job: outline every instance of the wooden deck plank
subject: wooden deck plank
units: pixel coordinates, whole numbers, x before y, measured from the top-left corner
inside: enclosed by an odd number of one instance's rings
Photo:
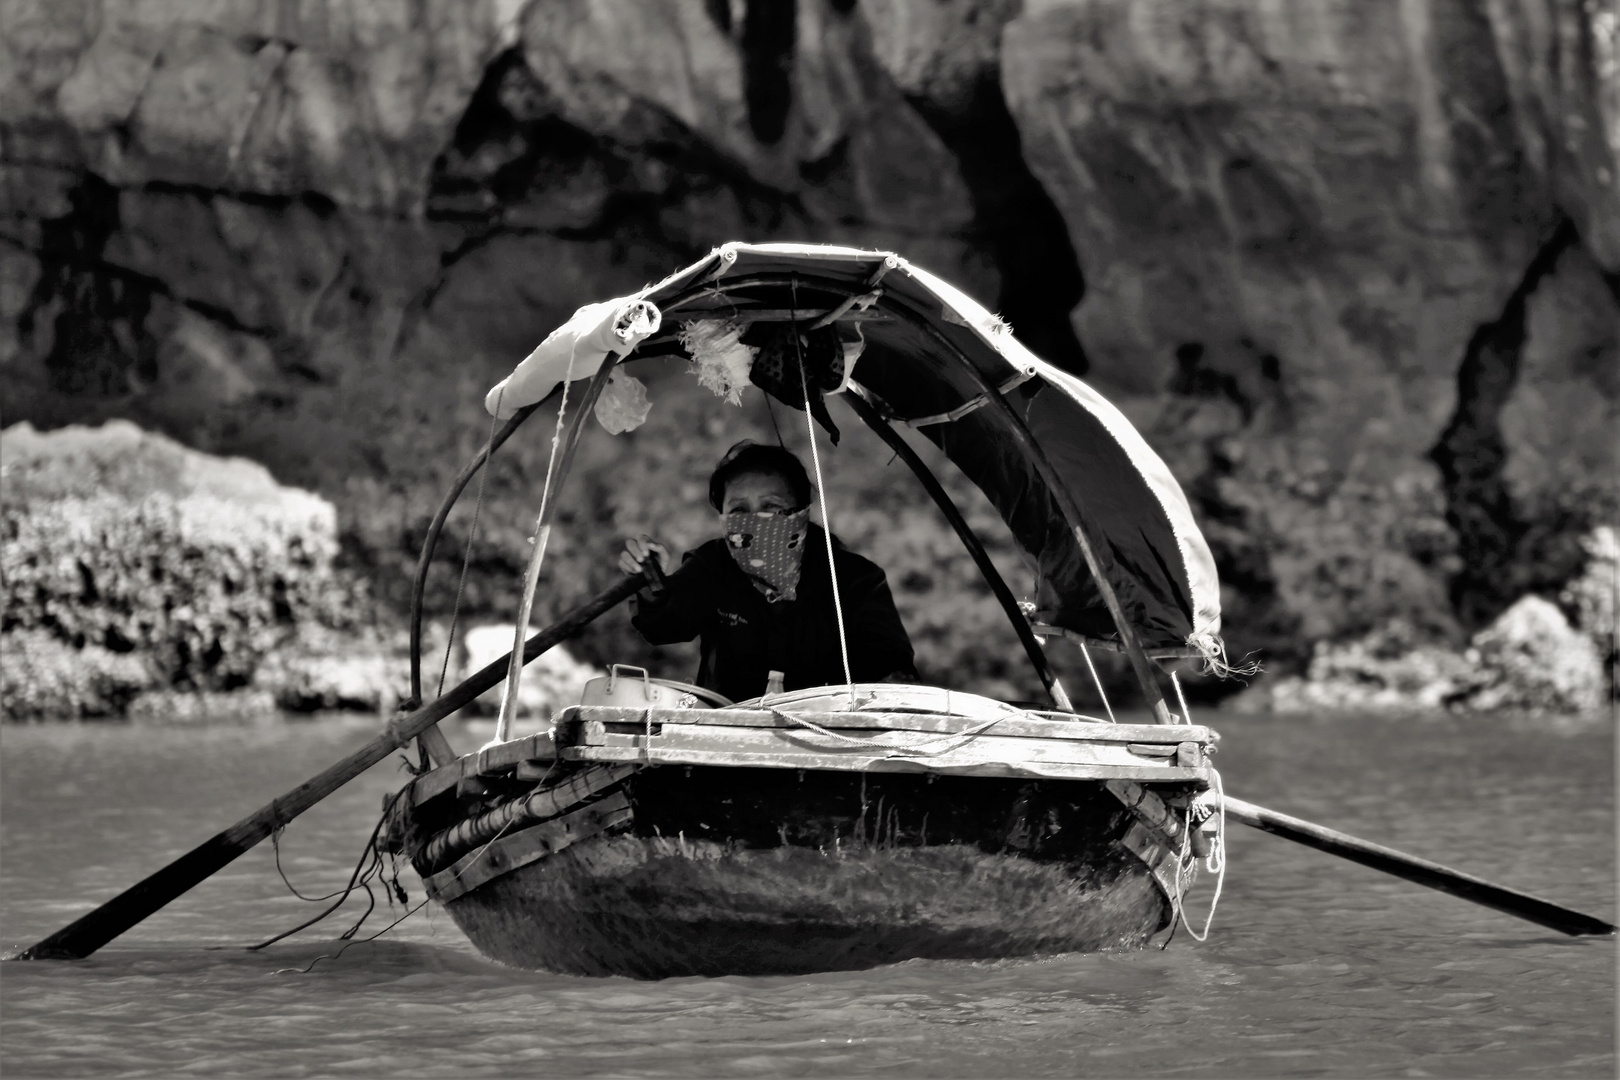
[[[1007,738],[984,734],[958,738],[906,731],[863,732],[858,736],[840,734],[844,738],[858,737],[863,745],[856,745],[804,729],[724,727],[709,725],[667,725],[649,741],[645,735],[605,730],[604,723],[588,721],[578,725],[572,745],[608,746],[662,750],[692,750],[751,753],[823,753],[833,755],[899,756],[956,763],[1018,762],[1031,761],[1072,764],[1172,767],[1177,748],[1170,745],[1170,755],[1133,753],[1129,744],[1107,744],[1057,739]]]
[[[548,731],[518,739],[463,756],[455,761],[422,774],[412,784],[409,798],[412,805],[419,805],[460,785],[463,780],[511,768],[524,761],[555,759],[555,748],[552,733]]]
[[[986,731],[1002,737],[1050,738],[1107,743],[1177,744],[1188,741],[1207,744],[1212,740],[1209,728],[1199,725],[1117,724],[1054,721],[1014,716],[999,721]],[[701,725],[733,727],[809,729],[765,710],[743,709],[644,709],[603,706],[574,706],[562,712],[559,725],[574,721],[594,721],[637,724]],[[833,712],[807,714],[805,718],[820,727],[851,733],[867,729],[953,734],[981,726],[984,720],[925,713],[883,712]]]
[[[1174,766],[1060,763],[1039,761],[1014,762],[996,761],[957,763],[949,759],[902,758],[864,754],[839,755],[809,751],[744,752],[685,749],[652,749],[616,746],[570,746],[559,751],[564,761],[631,762],[659,765],[695,765],[908,773],[934,772],[941,775],[1076,780],[1132,780],[1148,783],[1207,783],[1207,769]]]
[[[1205,749],[1214,737],[1207,727],[1194,725],[1114,724],[1050,720],[1014,714],[1000,720],[967,743],[981,748],[966,760],[953,750],[953,763],[969,761],[982,765],[1024,759],[1052,764],[1097,765],[1112,768],[1150,767],[1159,770],[1146,778],[1156,778],[1172,767],[1203,777]],[[861,751],[764,709],[643,709],[607,706],[575,706],[563,711],[558,720],[564,743],[581,738],[602,744],[605,723],[643,729],[649,720],[669,742],[654,745],[710,753],[824,753],[841,760],[852,750]],[[558,754],[552,731],[546,731],[491,747],[425,773],[413,782],[410,799],[416,806],[487,775],[510,771],[535,772],[524,763],[553,761]],[[915,735],[926,747],[947,736],[983,727],[983,718],[908,712],[811,712],[806,719],[843,737],[876,738],[890,732],[890,742]],[[641,751],[640,737],[620,729],[619,736],[638,740],[616,746]]]

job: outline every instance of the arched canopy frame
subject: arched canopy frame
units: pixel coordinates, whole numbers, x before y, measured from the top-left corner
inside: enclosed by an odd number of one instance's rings
[[[953,287],[892,253],[823,246],[727,244],[691,266],[630,297],[580,309],[570,327],[587,314],[629,303],[652,305],[663,315],[659,329],[619,354],[627,360],[684,353],[677,337],[680,325],[698,319],[859,323],[866,346],[850,381],[881,418],[920,429],[989,498],[1039,572],[1035,620],[1047,632],[1108,643],[1129,655],[1139,681],[1161,720],[1168,719],[1147,655],[1200,655],[1217,664],[1222,660],[1218,590],[1212,558],[1180,488],[1164,464],[1119,411],[1079,379],[1041,360],[1016,340],[1007,325]],[[540,359],[544,343],[501,387]],[[475,460],[458,480],[463,484],[481,462]]]

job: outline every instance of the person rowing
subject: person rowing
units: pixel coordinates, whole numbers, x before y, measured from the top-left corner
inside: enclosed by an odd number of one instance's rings
[[[671,570],[668,548],[650,536],[628,539],[618,564],[628,574],[640,573],[650,557],[667,573],[664,586],[647,585],[633,599],[632,624],[649,644],[660,645],[700,639],[701,659],[695,683],[737,702],[765,694],[770,671],[782,672],[784,691],[846,682],[824,530],[809,519],[813,489],[803,464],[789,450],[744,440],[731,447],[715,467],[709,482],[709,502],[718,514],[722,535],[685,554],[679,567]],[[849,678],[855,682],[916,682],[913,649],[881,567],[847,549],[834,535],[832,545],[848,651]]]

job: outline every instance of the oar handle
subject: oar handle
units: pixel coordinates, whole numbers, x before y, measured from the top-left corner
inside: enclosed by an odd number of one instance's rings
[[[659,563],[657,552],[649,552],[646,558],[641,565],[642,573],[648,585],[656,592],[661,592],[667,588],[667,579]]]
[[[1224,798],[1225,813],[1228,818],[1405,879],[1514,915],[1572,936],[1615,934],[1616,925],[1517,890],[1509,889],[1434,862],[1228,796]]]

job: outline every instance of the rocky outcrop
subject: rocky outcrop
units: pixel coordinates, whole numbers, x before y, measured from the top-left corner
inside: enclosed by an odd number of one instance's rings
[[[1413,639],[1410,628],[1392,624],[1361,640],[1342,644],[1320,643],[1305,676],[1292,676],[1257,688],[1238,700],[1239,708],[1299,712],[1344,711],[1410,711],[1443,708],[1459,712],[1596,713],[1611,702],[1611,670],[1606,670],[1604,652],[1591,636],[1573,627],[1557,606],[1533,594],[1518,601],[1474,637],[1466,651],[1454,651]]]
[[[244,459],[215,459],[119,420],[97,428],[71,426],[43,434],[23,422],[0,433],[4,465],[4,505],[0,515],[0,637],[7,659],[0,703],[9,719],[122,714],[142,691],[226,692],[253,687],[274,694],[260,670],[266,658],[320,627],[354,630],[364,588],[336,569],[336,512],[323,498],[278,484],[264,467]],[[353,643],[331,635],[332,663],[350,663],[340,646]]]
[[[434,496],[487,433],[481,393],[581,302],[632,290],[725,239],[803,238],[894,248],[993,304],[1037,350],[1093,380],[1140,425],[1188,489],[1220,562],[1232,653],[1258,651],[1279,672],[1309,665],[1318,641],[1353,641],[1397,621],[1422,642],[1455,651],[1526,593],[1555,597],[1587,561],[1579,538],[1620,517],[1613,485],[1620,340],[1620,55],[1612,12],[1582,0],[1324,0],[1270,6],[1243,0],[597,0],[197,5],[22,1],[9,9],[0,74],[6,200],[0,240],[0,350],[11,416],[45,428],[124,417],[211,453],[249,455],[338,507],[337,536],[385,603],[400,606]],[[656,391],[649,427],[623,439],[672,439],[645,485],[582,499],[563,525],[599,537],[664,520],[681,482],[667,462],[706,463],[723,432],[693,423],[679,391]],[[495,618],[520,569],[544,439],[513,439],[493,474],[463,608]],[[599,543],[560,546],[539,618],[598,588],[612,568]],[[946,619],[924,627],[929,657],[1000,680],[977,638]],[[653,657],[619,621],[592,629],[582,654],[625,661]],[[893,546],[895,581],[950,581],[922,542]],[[623,484],[624,449],[586,446],[580,475]],[[429,611],[451,610],[455,573],[432,576]],[[874,489],[879,505],[907,506],[892,479]],[[443,544],[447,562],[466,538],[458,515]],[[944,604],[918,584],[920,614]]]
[[[1569,582],[1559,597],[1563,607],[1572,613],[1572,624],[1589,637],[1611,666],[1620,658],[1620,627],[1617,623],[1617,605],[1620,601],[1620,535],[1613,527],[1603,526],[1582,539],[1582,546],[1587,555],[1586,567],[1580,575]]]
[[[544,653],[526,668],[520,684],[516,716],[547,720],[560,709],[579,702],[585,682],[606,672],[575,659],[565,645],[558,645]],[[453,678],[463,678],[508,655],[513,646],[515,627],[511,624],[481,624],[468,627],[463,635]],[[482,694],[471,710],[490,716],[498,714],[504,690],[504,684]]]
[[[44,630],[14,630],[0,634],[0,648],[5,656],[0,668],[0,704],[5,720],[51,720],[89,716],[122,716],[136,697],[157,684],[158,678],[142,657],[114,651],[93,643],[77,647]]]

